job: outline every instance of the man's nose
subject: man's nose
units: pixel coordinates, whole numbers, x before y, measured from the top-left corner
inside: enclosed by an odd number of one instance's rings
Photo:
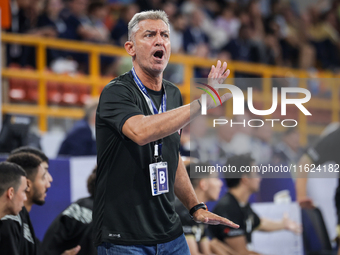
[[[50,180],[47,180],[46,184],[46,188],[50,188],[51,187],[51,183]]]
[[[155,37],[155,42],[156,46],[163,46],[164,44],[164,40],[161,34],[159,33],[157,33]]]
[[[49,183],[53,182],[53,178],[51,174],[50,174],[48,171],[47,176]]]

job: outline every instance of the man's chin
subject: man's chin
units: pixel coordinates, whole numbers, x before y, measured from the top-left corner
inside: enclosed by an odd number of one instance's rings
[[[45,204],[45,200],[36,200],[32,202],[34,202],[34,204],[41,206]]]
[[[165,69],[167,67],[167,63],[155,63],[153,67],[153,71],[156,72],[162,73]]]

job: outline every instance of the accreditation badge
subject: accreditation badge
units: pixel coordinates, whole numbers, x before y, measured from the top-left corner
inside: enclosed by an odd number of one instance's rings
[[[149,165],[150,178],[151,190],[152,195],[155,196],[169,192],[168,173],[168,171],[167,162],[157,162],[159,163],[154,163]]]

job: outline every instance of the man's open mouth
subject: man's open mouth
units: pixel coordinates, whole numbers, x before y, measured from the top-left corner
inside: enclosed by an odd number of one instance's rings
[[[164,54],[163,50],[159,50],[155,52],[153,56],[156,58],[161,59],[162,59]]]

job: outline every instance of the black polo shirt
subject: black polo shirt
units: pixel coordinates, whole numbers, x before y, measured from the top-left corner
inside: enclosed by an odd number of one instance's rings
[[[316,168],[321,164],[328,162],[332,162],[336,164],[340,165],[340,128],[339,128],[317,141],[313,146],[308,149],[306,153],[314,163]],[[339,183],[336,191],[335,200],[337,210],[338,218],[338,224],[340,224],[340,177],[339,179]],[[338,166],[334,167],[334,171],[339,172]],[[321,169],[321,172],[325,170]]]
[[[163,159],[168,163],[169,189],[168,193],[152,197],[149,173],[149,164],[153,162],[154,143],[140,146],[129,139],[122,133],[122,128],[126,120],[135,115],[148,115],[152,114],[142,93],[134,82],[131,72],[120,76],[112,81],[103,89],[97,110],[96,119],[97,159],[98,164],[93,214],[94,234],[95,245],[99,245],[103,242],[110,242],[115,244],[130,245],[140,244],[145,245],[152,245],[172,241],[183,233],[179,217],[175,212],[174,203],[175,198],[174,191],[175,176],[178,164],[180,137],[180,133],[176,132],[163,139]],[[163,87],[166,93],[166,111],[182,106],[182,99],[179,89],[170,82],[163,80]]]
[[[38,254],[38,249],[37,247],[38,243],[38,239],[36,239],[32,224],[31,223],[29,214],[24,206],[23,208],[17,216],[7,215],[1,219],[2,223],[0,230],[0,255],[34,255]]]
[[[222,241],[226,238],[230,238],[240,236],[245,236],[249,244],[251,241],[251,235],[254,229],[260,225],[260,219],[257,214],[253,211],[248,203],[242,206],[239,203],[236,199],[231,193],[227,193],[220,199],[215,208],[214,213],[223,217],[227,218],[240,226],[238,229],[231,228],[227,226],[221,225],[209,225],[209,232],[212,236],[217,238]]]

